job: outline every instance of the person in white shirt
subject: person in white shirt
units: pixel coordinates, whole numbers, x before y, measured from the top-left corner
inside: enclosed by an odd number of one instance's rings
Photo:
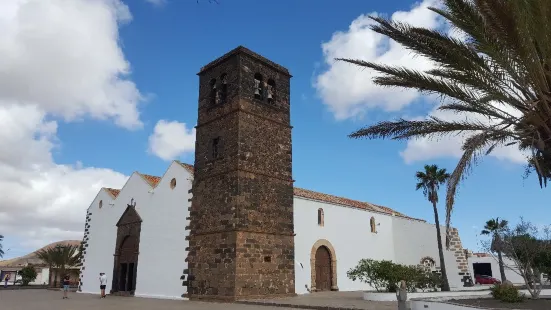
[[[99,278],[100,282],[101,298],[105,298],[106,296],[105,292],[107,281],[107,275],[106,277],[105,273],[100,273],[100,277]]]

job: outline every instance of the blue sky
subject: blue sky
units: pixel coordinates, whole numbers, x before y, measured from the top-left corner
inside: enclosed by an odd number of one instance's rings
[[[29,144],[48,142],[40,154],[52,154],[48,160],[32,158],[27,161],[41,163],[33,172],[40,181],[17,189],[29,193],[44,188],[35,184],[55,183],[29,207],[53,202],[54,207],[44,204],[44,214],[26,223],[26,212],[12,213],[8,208],[0,209],[0,229],[5,225],[5,249],[12,248],[7,257],[22,255],[42,244],[61,238],[77,236],[83,225],[84,212],[99,186],[115,186],[135,170],[154,175],[162,175],[169,163],[155,155],[165,154],[189,163],[193,163],[193,149],[177,141],[179,133],[161,134],[159,148],[172,143],[169,151],[163,153],[150,145],[150,137],[159,121],[174,122],[175,128],[190,130],[197,118],[197,73],[200,67],[239,45],[243,45],[288,68],[293,75],[291,105],[293,132],[293,167],[296,186],[387,206],[414,217],[434,221],[432,208],[420,192],[416,192],[414,173],[425,165],[434,163],[451,171],[456,164],[458,144],[456,140],[410,144],[392,141],[350,140],[346,135],[364,125],[396,117],[423,117],[434,112],[435,100],[399,90],[383,90],[370,84],[371,73],[343,64],[332,64],[332,56],[372,59],[384,62],[422,67],[427,63],[409,56],[391,43],[369,32],[362,14],[379,13],[400,18],[426,26],[443,27],[425,8],[433,0],[418,3],[408,0],[374,1],[350,0],[343,4],[327,0],[235,1],[221,0],[216,4],[172,0],[156,5],[144,0],[123,1],[102,0],[110,10],[119,5],[117,14],[132,14],[118,18],[120,23],[102,32],[103,24],[81,22],[83,36],[93,38],[118,31],[119,38],[105,41],[119,46],[122,55],[95,59],[92,41],[87,49],[74,49],[91,57],[73,61],[91,63],[117,78],[134,83],[131,89],[143,99],[136,99],[126,92],[122,98],[132,103],[125,106],[107,105],[74,95],[62,97],[68,105],[56,106],[61,101],[36,99],[37,107],[30,104],[32,96],[25,92],[0,98],[0,107],[14,107],[4,103],[13,100],[26,109],[32,106],[37,119],[29,124]],[[546,225],[545,190],[540,190],[535,178],[522,179],[524,168],[514,151],[503,151],[499,156],[485,158],[460,189],[452,224],[459,229],[465,247],[476,250],[479,231],[487,219],[498,216],[514,222],[522,216],[538,225]],[[139,120],[121,121],[122,115],[133,109],[139,112]],[[125,62],[130,65],[130,74],[120,78],[121,67]],[[66,12],[68,21],[83,13],[77,9]],[[69,213],[72,222],[69,226],[59,219]],[[71,174],[70,182],[51,177]],[[22,146],[17,156],[26,158],[27,148]],[[78,71],[78,78],[86,82],[86,71]],[[97,53],[113,50],[109,47],[98,49]],[[65,39],[50,44],[68,44]],[[68,88],[75,85],[68,79]],[[26,209],[22,202],[18,210]]]

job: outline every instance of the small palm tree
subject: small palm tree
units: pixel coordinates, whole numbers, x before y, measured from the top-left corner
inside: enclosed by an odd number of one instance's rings
[[[439,219],[437,206],[438,200],[438,192],[440,185],[446,183],[450,176],[445,169],[441,169],[436,165],[424,165],[424,171],[420,171],[415,174],[418,182],[416,185],[416,190],[422,189],[423,193],[432,204],[434,213],[437,237],[439,255],[442,278],[442,291],[450,291],[450,288],[446,270],[442,241]]]
[[[55,287],[56,286],[57,278],[57,272],[54,268],[58,267],[57,266],[58,259],[56,255],[58,254],[54,251],[54,248],[48,248],[46,249],[40,249],[40,250],[36,252],[36,257],[38,258],[48,265],[50,270],[48,284]],[[54,280],[52,283],[52,275],[54,275]]]
[[[502,239],[501,237],[503,232],[507,231],[508,221],[506,220],[499,220],[499,218],[495,218],[497,219],[492,219],[487,221],[484,227],[484,230],[481,231],[481,234],[486,235],[491,235],[492,237],[491,251],[495,251],[498,255],[498,259],[501,278],[501,281],[504,282],[507,280],[505,275],[504,264],[502,256]]]
[[[2,258],[4,254],[4,253],[2,245],[3,239],[4,238],[3,235],[0,235],[0,258]]]
[[[61,275],[64,275],[67,267],[73,267],[78,265],[80,258],[78,254],[78,247],[73,245],[57,245],[57,246],[45,249],[39,250],[36,254],[38,258],[39,258],[49,265],[50,269],[55,268],[55,273],[54,277],[53,286],[56,287],[57,285],[58,269]],[[52,285],[51,276],[51,272],[49,281]]]
[[[438,30],[419,27],[378,17],[370,17],[374,22],[370,29],[395,41],[414,53],[432,61],[436,66],[423,72],[406,67],[380,64],[354,59],[337,59],[365,68],[369,68],[381,74],[374,79],[376,85],[416,90],[425,94],[435,94],[443,100],[438,109],[453,112],[461,117],[456,120],[449,120],[433,117],[423,120],[405,120],[385,121],[361,129],[351,134],[351,138],[388,138],[398,140],[406,140],[424,137],[433,138],[465,134],[466,138],[462,146],[463,153],[447,184],[446,209],[446,227],[450,226],[450,218],[458,185],[481,157],[490,153],[497,147],[514,145],[530,154],[526,160],[527,172],[535,171],[543,188],[551,178],[551,56],[551,25],[549,21],[551,10],[550,0],[525,0],[521,1],[501,0],[442,0],[443,6],[428,8],[450,23],[449,24],[463,39]]]

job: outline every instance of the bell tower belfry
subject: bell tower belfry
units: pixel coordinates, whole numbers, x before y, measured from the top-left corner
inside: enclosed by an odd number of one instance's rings
[[[209,299],[234,300],[295,295],[292,157],[290,116],[290,74],[287,69],[241,46],[203,67],[199,73],[199,106],[196,133],[195,166],[190,222],[188,266],[189,270],[188,295],[191,299]]]

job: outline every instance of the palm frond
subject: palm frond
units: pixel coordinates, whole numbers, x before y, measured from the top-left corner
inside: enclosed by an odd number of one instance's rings
[[[422,137],[433,136],[442,137],[448,135],[456,135],[463,132],[480,131],[487,131],[493,129],[487,124],[485,124],[478,120],[466,121],[446,121],[435,117],[431,117],[427,120],[411,120],[399,119],[395,121],[384,121],[372,126],[365,127],[349,135],[350,138],[367,138],[371,139],[378,138],[390,138],[395,140],[399,140]]]

